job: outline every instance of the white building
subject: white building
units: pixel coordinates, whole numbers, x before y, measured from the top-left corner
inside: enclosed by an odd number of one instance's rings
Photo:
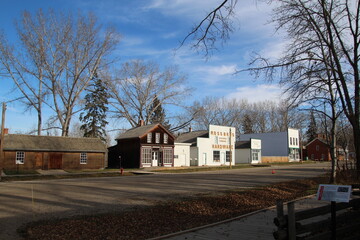
[[[261,140],[259,139],[251,139],[248,141],[240,141],[236,142],[235,148],[236,156],[235,160],[236,164],[241,163],[256,164],[261,163]]]
[[[189,143],[183,143],[175,142],[174,145],[174,167],[189,166],[190,166],[190,146],[193,144]]]
[[[290,128],[286,130],[288,131],[280,132],[263,133],[245,134],[240,134],[240,141],[248,141],[253,138],[261,140],[261,145],[262,161],[263,163],[270,162],[291,162],[300,160],[300,139],[299,130]]]
[[[208,131],[192,131],[182,134],[175,139],[174,158],[174,166],[180,166],[184,161],[187,166],[211,166],[230,165],[230,158],[233,166],[235,163],[235,128],[224,126],[210,125]],[[190,156],[186,156],[187,151],[185,144],[189,144],[190,152]],[[183,158],[191,160],[189,162],[182,160]],[[185,156],[180,156],[181,154],[185,154]]]

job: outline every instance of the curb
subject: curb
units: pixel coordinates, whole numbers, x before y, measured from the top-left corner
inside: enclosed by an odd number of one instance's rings
[[[244,218],[253,215],[270,210],[276,208],[276,205],[274,205],[269,207],[252,212],[245,214],[232,218],[224,220],[218,222],[205,225],[189,229],[178,232],[160,236],[152,238],[146,239],[149,240],[159,240],[168,238],[173,237],[187,233],[193,232],[207,228],[213,227],[221,224],[230,222]],[[289,201],[283,203],[285,204],[302,200],[315,196],[317,194],[313,194],[306,196],[302,197]]]

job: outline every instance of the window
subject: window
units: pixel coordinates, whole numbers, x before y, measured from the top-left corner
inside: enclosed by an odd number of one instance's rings
[[[319,145],[316,145],[316,151],[319,151]]]
[[[230,162],[230,151],[226,151],[226,162]]]
[[[87,153],[80,153],[80,164],[87,164]]]
[[[16,164],[24,164],[25,157],[25,153],[23,152],[16,152]]]
[[[292,137],[290,137],[290,145],[294,144],[292,142]]]
[[[166,164],[172,164],[173,162],[173,153],[172,149],[165,149],[167,148],[163,149],[163,163]]]
[[[253,149],[251,150],[252,152],[252,161],[259,161],[259,157],[260,151],[259,149]]]
[[[152,133],[151,132],[147,134],[147,143],[151,143],[152,141]]]
[[[299,139],[295,138],[295,145],[298,145],[298,140]]]
[[[166,144],[168,143],[168,136],[165,132],[163,137],[164,137],[163,139],[163,143]]]
[[[220,160],[220,151],[213,151],[213,161],[215,162],[219,162]]]
[[[155,138],[155,143],[160,143],[160,133],[156,133]]]
[[[152,155],[152,151],[151,148],[142,148],[142,158],[141,156],[142,160],[142,163],[145,164],[151,164]]]

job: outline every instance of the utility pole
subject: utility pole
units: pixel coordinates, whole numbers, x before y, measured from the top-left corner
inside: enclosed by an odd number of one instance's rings
[[[230,155],[230,169],[232,169],[232,149],[231,142],[232,144],[231,140],[232,136],[231,127],[230,128],[230,136],[229,141]]]
[[[6,104],[7,103],[3,102],[2,107],[2,114],[1,131],[0,148],[0,180],[1,182],[1,177],[3,168],[4,160],[4,154],[3,150],[4,144],[4,132],[5,120]]]

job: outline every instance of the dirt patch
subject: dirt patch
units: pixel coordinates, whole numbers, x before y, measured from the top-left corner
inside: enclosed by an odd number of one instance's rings
[[[101,215],[38,222],[29,224],[23,228],[22,233],[26,239],[124,239],[145,239],[172,233],[208,224],[238,216],[247,213],[274,205],[277,199],[281,199],[287,201],[314,193],[319,183],[323,183],[327,180],[323,178],[314,178],[280,183],[248,190],[229,191],[218,195],[206,196],[201,196],[162,203],[156,206],[140,208],[131,211]]]

